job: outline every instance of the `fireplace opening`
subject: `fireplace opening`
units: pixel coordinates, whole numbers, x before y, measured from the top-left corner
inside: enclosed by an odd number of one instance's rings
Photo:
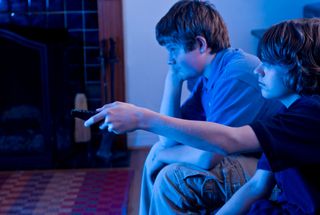
[[[68,67],[70,67],[68,54],[71,48],[67,32],[61,30],[57,30],[22,28],[8,28],[0,30],[0,120],[0,169],[51,168],[55,166],[60,154],[69,149],[72,143],[73,119],[71,119],[70,112],[73,106],[74,95],[82,89],[81,77],[73,76],[68,71]]]

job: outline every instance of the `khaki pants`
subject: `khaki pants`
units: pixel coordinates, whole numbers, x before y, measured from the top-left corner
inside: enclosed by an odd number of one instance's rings
[[[256,170],[257,159],[243,156],[227,156],[217,165],[212,170],[208,171],[198,168],[192,165],[184,164],[171,164],[163,168],[157,176],[154,184],[148,179],[142,180],[142,193],[140,205],[140,215],[145,214],[150,214],[154,215],[159,214],[163,215],[168,214],[210,214],[224,204],[243,184],[249,180]],[[149,180],[149,184],[145,183]]]

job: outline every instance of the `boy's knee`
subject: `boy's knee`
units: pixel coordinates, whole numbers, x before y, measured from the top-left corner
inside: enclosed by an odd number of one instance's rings
[[[153,186],[154,191],[160,192],[161,193],[166,192],[173,189],[177,189],[180,183],[181,184],[183,179],[180,173],[182,166],[179,164],[170,164],[166,166],[158,173],[158,174],[155,180],[154,187]]]
[[[158,188],[162,187],[162,190],[164,186],[165,187],[169,189],[172,187],[176,187],[180,185],[188,182],[187,178],[199,175],[203,175],[205,177],[206,174],[204,174],[197,169],[196,168],[192,168],[189,166],[185,164],[178,163],[174,163],[166,166],[159,172],[157,177],[156,178],[154,186]]]
[[[176,174],[178,170],[179,172],[180,166],[179,164],[170,164],[161,169],[161,170],[156,178],[155,184],[158,183],[160,184],[164,182],[170,181],[174,181],[176,178]]]

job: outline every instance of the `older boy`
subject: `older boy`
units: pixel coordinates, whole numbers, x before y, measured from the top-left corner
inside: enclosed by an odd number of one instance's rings
[[[231,48],[227,29],[222,18],[213,5],[204,1],[184,0],[176,2],[156,26],[156,37],[160,45],[164,46],[169,54],[168,64],[170,68],[166,79],[164,93],[160,112],[170,117],[186,119],[191,123],[199,121],[215,122],[232,126],[240,126],[274,113],[277,106],[270,107],[261,96],[256,78],[253,73],[254,68],[261,62],[255,57],[240,50]],[[257,161],[256,157],[237,155],[224,157],[219,153],[214,153],[189,147],[176,142],[173,138],[160,137],[160,141],[153,146],[146,160],[142,180],[140,204],[140,214],[154,214],[155,208],[159,208],[158,201],[153,200],[153,190],[157,190],[157,195],[162,195],[162,199],[170,199],[171,204],[161,205],[162,212],[168,214],[190,213],[202,210],[209,212],[220,206],[243,184],[251,177],[255,170]],[[189,80],[194,78],[200,78],[187,101],[180,108],[180,98],[182,85],[185,80]],[[100,113],[85,123],[88,125],[102,119],[111,107],[115,107],[123,103],[114,103],[99,109]],[[161,169],[161,180],[165,180],[172,185],[169,190],[163,190],[160,183],[155,184],[160,187],[154,187],[154,181],[159,179],[158,174]],[[107,118],[101,128],[108,126],[110,131],[116,123],[110,124]],[[128,118],[129,127],[135,124]],[[128,108],[135,110],[134,106],[124,105]],[[120,122],[121,114],[117,112]],[[113,130],[121,133],[121,130]],[[128,131],[125,127],[124,131]]]

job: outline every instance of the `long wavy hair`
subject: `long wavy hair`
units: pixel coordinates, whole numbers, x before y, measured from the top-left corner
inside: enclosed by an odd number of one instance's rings
[[[301,18],[303,19],[288,20],[275,25],[268,29],[261,40],[259,46],[259,56],[262,61],[272,64],[276,64],[288,67],[288,74],[285,79],[286,86],[301,95],[320,94],[320,18],[309,18],[311,19]]]

